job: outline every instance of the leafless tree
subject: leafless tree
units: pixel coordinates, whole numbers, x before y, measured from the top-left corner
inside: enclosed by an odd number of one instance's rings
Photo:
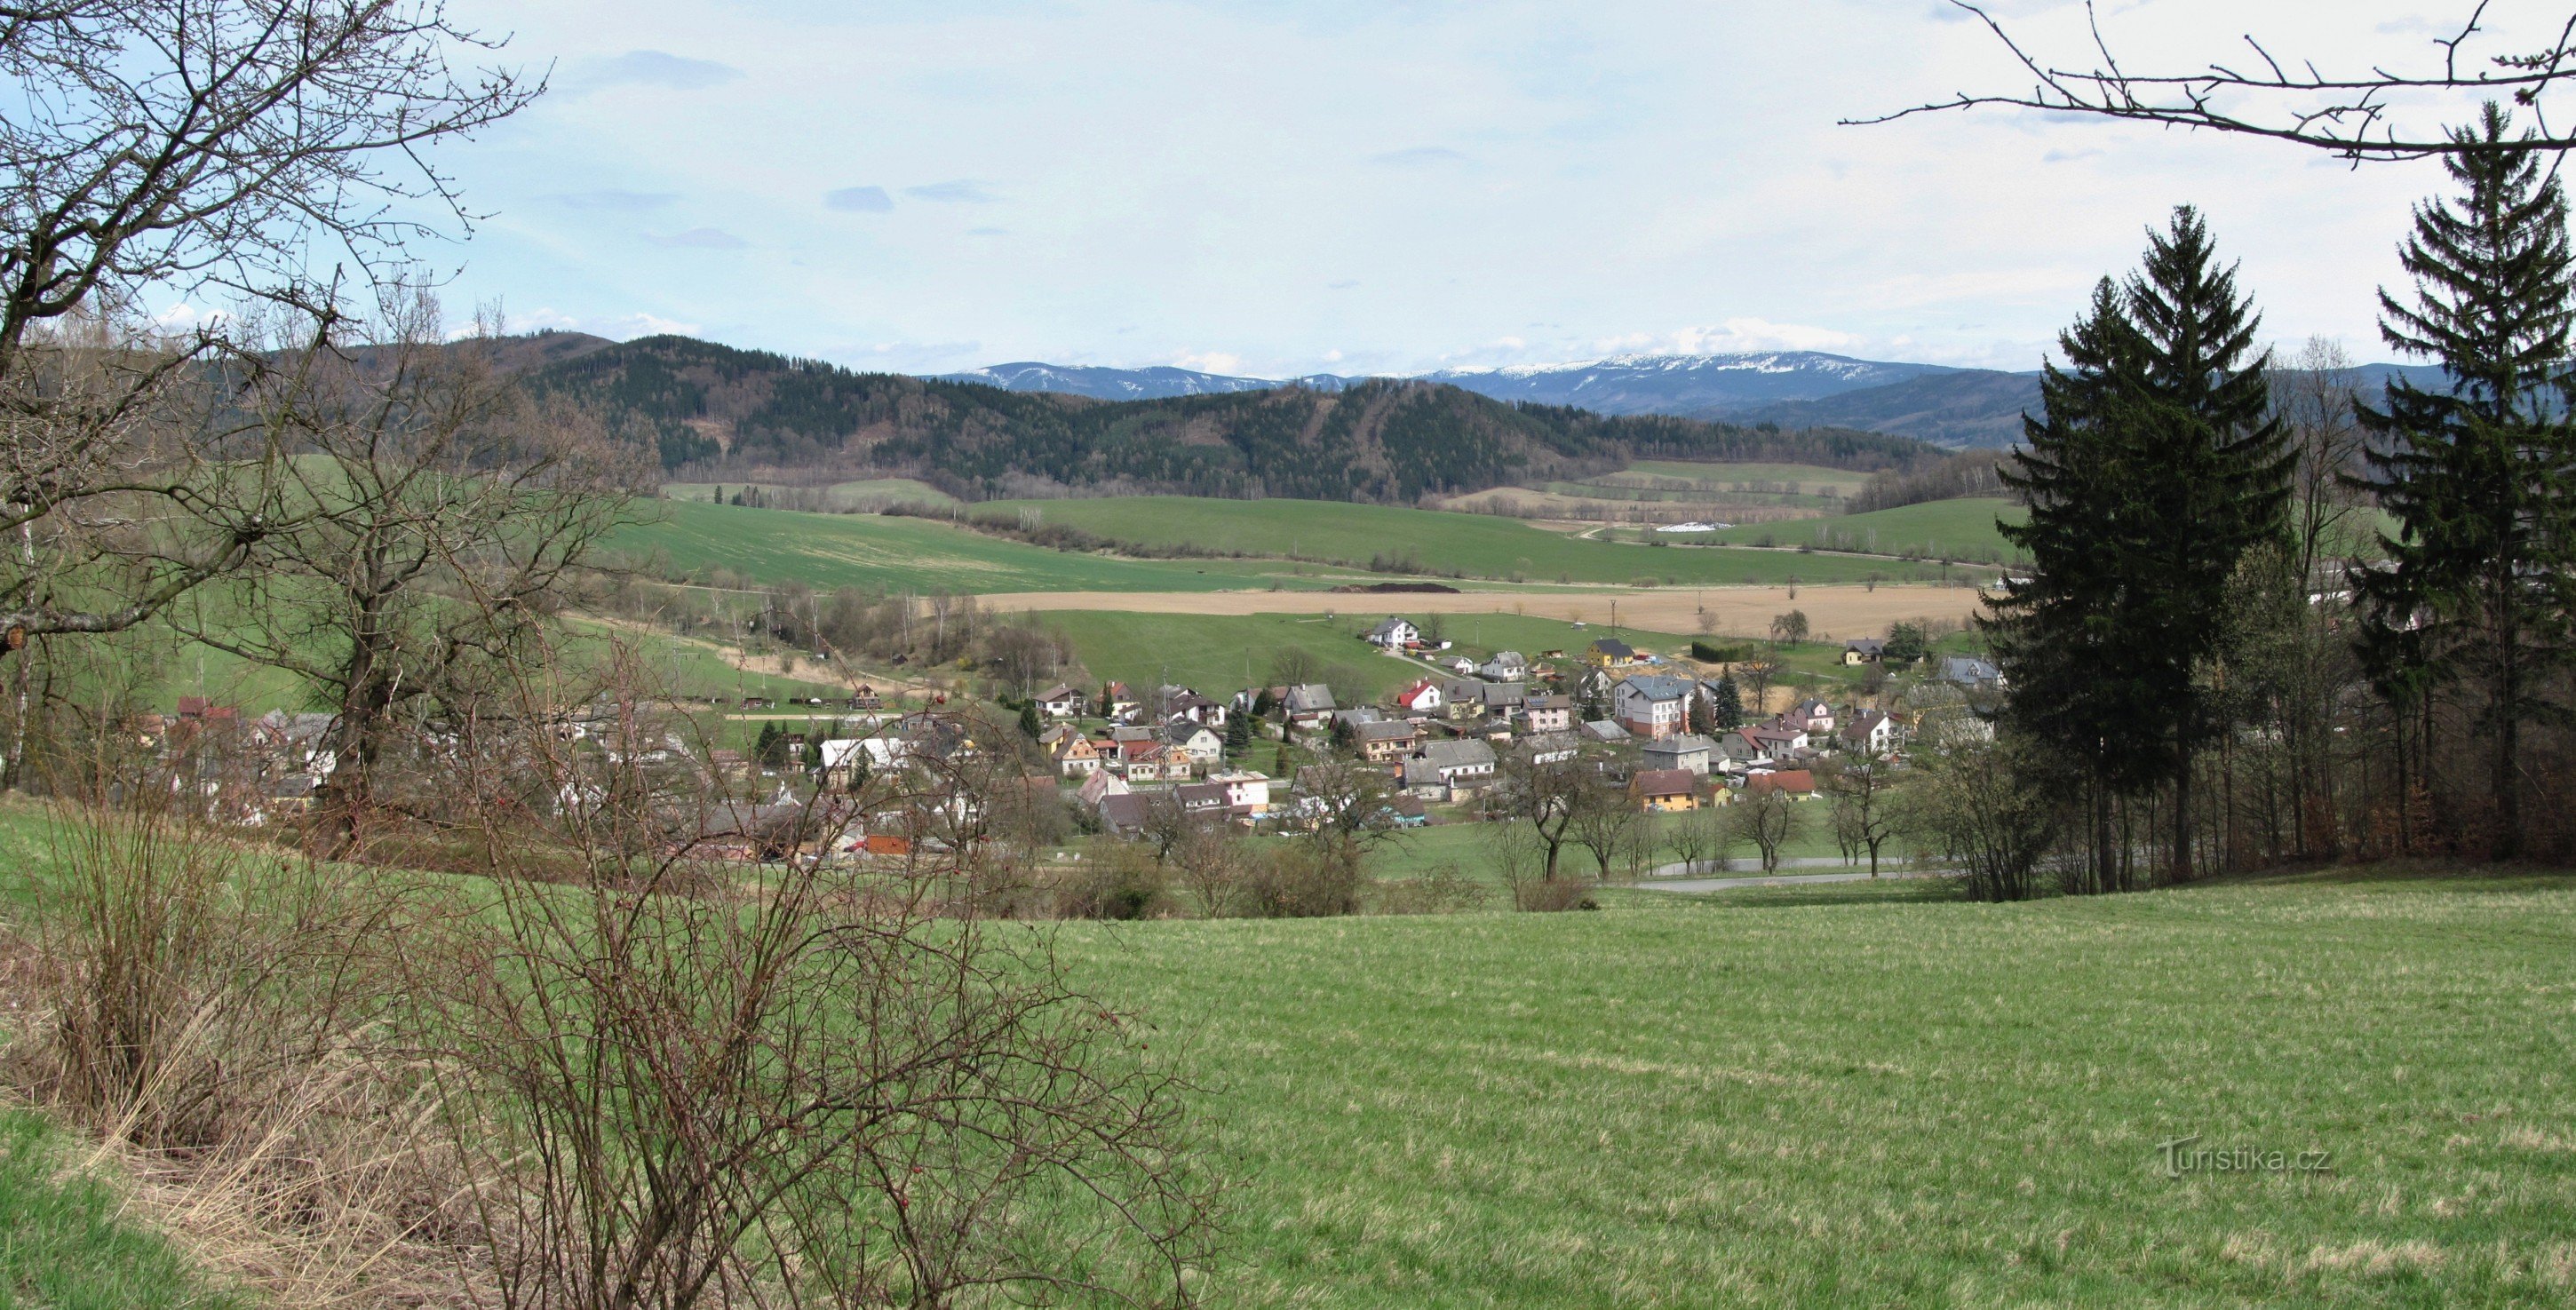
[[[416,299],[397,307],[388,345],[350,353],[331,348],[299,395],[277,398],[276,410],[292,415],[282,499],[302,524],[257,543],[250,568],[220,590],[202,589],[170,617],[173,626],[207,645],[298,676],[332,709],[335,762],[321,797],[334,851],[347,848],[377,800],[375,774],[406,704],[454,703],[499,663],[542,658],[533,631],[549,620],[596,545],[625,515],[624,491],[636,475],[630,454],[576,414],[534,407],[482,358],[481,339],[443,344],[435,304]]]
[[[1748,785],[1727,809],[1734,840],[1754,845],[1759,854],[1765,875],[1777,872],[1784,848],[1800,833],[1804,816],[1795,800],[1780,789]]]
[[[1723,858],[1725,844],[1718,826],[1712,819],[1723,812],[1721,807],[1712,806],[1678,815],[1669,824],[1665,839],[1666,844],[1680,863],[1684,874],[1696,872],[1700,866],[1713,858]]]
[[[471,226],[453,179],[429,162],[431,148],[509,116],[543,89],[504,69],[456,70],[450,58],[496,47],[446,16],[438,0],[67,0],[0,9],[0,60],[11,89],[0,119],[0,532],[19,537],[0,569],[0,657],[38,636],[116,631],[144,621],[194,585],[241,565],[249,546],[283,528],[260,495],[209,478],[210,458],[238,460],[243,450],[204,451],[200,443],[229,433],[208,376],[260,372],[266,361],[241,351],[225,319],[173,336],[132,327],[147,292],[327,301],[336,291],[305,286],[306,272],[336,247],[366,275],[404,263],[407,243],[440,230],[421,215],[443,213],[451,230]],[[88,570],[83,589],[46,589],[68,556],[120,565]]]
[[[2576,13],[2555,23],[2555,35],[2538,44],[2483,53],[2476,48],[2493,37],[2485,24],[2492,0],[2478,0],[2458,23],[2431,43],[2439,60],[2413,70],[2379,63],[2357,72],[2324,72],[2312,61],[2276,52],[2248,33],[2241,58],[2191,71],[2140,72],[2122,63],[2089,0],[2090,49],[2072,64],[2032,51],[1981,4],[1949,0],[1984,25],[2032,81],[2025,91],[1969,93],[1845,123],[1874,124],[1931,112],[1996,106],[2172,126],[2275,140],[2320,149],[2353,161],[2405,159],[2475,150],[2576,147],[2576,134],[2550,124],[2551,100],[2576,73]],[[2492,145],[2450,135],[2439,127],[2464,93],[2510,100],[2531,110],[2540,124],[2537,141]]]
[[[1894,777],[1891,766],[1875,760],[1852,759],[1829,761],[1817,774],[1818,785],[1830,799],[1838,834],[1848,836],[1849,850],[1867,852],[1871,877],[1878,877],[1881,848],[1895,836],[1899,808],[1894,802]]]
[[[1590,853],[1596,861],[1598,878],[1609,880],[1614,863],[1646,841],[1649,830],[1637,805],[1624,794],[1596,787],[1594,796],[1576,806],[1571,829],[1574,842]]]
[[[1606,789],[1599,786],[1590,770],[1577,759],[1538,761],[1536,752],[1525,744],[1505,754],[1498,764],[1497,784],[1486,800],[1494,812],[1507,816],[1507,822],[1527,822],[1543,856],[1539,862],[1541,880],[1554,883],[1559,877],[1562,850],[1571,840],[1580,818],[1605,803]]]

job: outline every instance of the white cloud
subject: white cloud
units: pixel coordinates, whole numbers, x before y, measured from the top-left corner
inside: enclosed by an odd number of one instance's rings
[[[1239,375],[1243,373],[1246,364],[1241,356],[1225,352],[1185,352],[1174,357],[1171,361],[1176,367],[1214,374]]]
[[[844,188],[828,192],[823,197],[825,209],[841,212],[882,213],[891,211],[894,207],[892,199],[883,187],[871,185]]]

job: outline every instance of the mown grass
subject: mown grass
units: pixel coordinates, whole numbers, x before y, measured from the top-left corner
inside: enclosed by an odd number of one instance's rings
[[[2566,1304],[2576,1293],[2576,1110],[2566,1053],[2576,1041],[2576,884],[2564,877],[2257,884],[1999,907],[1948,902],[1921,884],[1806,889],[1571,915],[1072,926],[1058,940],[1085,983],[1148,1012],[1214,1081],[1204,1101],[1235,1174],[1239,1264],[1220,1277],[1220,1303],[1255,1306]],[[2331,1152],[2333,1173],[2164,1173],[2158,1143],[2196,1132],[2207,1147]]]
[[[216,1289],[159,1237],[120,1221],[117,1198],[101,1181],[65,1170],[65,1142],[40,1116],[22,1109],[0,1109],[0,1310],[178,1310],[229,1310],[249,1303]]]
[[[1824,556],[1670,547],[1582,539],[1493,516],[1344,503],[1278,499],[1248,501],[1166,496],[991,502],[987,511],[1034,510],[1045,523],[1070,525],[1108,540],[1160,549],[1178,547],[1363,566],[1378,558],[1437,575],[1490,579],[1623,585],[1650,579],[1671,585],[1856,581],[1875,575],[1902,580],[1934,578],[1931,567]]]

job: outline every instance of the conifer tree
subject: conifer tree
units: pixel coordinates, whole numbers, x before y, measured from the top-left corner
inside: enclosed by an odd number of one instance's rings
[[[2172,879],[2192,876],[2192,756],[2213,727],[2197,678],[2216,655],[2231,578],[2248,551],[2283,534],[2293,454],[2269,408],[2266,357],[2253,352],[2259,319],[2236,290],[2234,268],[2220,266],[2204,222],[2186,205],[2151,240],[2142,271],[2120,286],[2099,283],[2087,316],[2060,338],[2069,368],[2043,373],[2043,418],[2026,419],[2026,444],[2003,477],[2031,505],[2028,523],[2004,526],[2005,536],[2035,561],[2034,580],[2001,603],[1987,627],[2016,689],[2006,717],[2037,742],[2084,770],[2092,793],[2097,886],[2119,865],[2109,838],[2109,798],[2159,784],[2172,787]]]
[[[1731,731],[1741,727],[1746,719],[1742,695],[1730,672],[1721,675],[1715,686],[1711,710],[1714,728],[1719,732]]]
[[[2365,666],[2405,720],[2435,687],[2469,684],[2478,693],[2476,725],[2488,750],[2494,855],[2506,859],[2519,848],[2521,730],[2526,721],[2564,722],[2569,710],[2548,695],[2549,675],[2569,657],[2570,568],[2576,564],[2569,517],[2576,500],[2576,434],[2567,418],[2576,390],[2567,359],[2576,302],[2564,198],[2552,165],[2538,150],[2509,148],[2511,115],[2491,101],[2475,124],[2452,133],[2461,150],[2445,157],[2445,167],[2464,194],[2417,207],[2415,230],[2400,251],[2414,284],[2411,304],[2382,290],[2382,338],[2402,352],[2439,361],[2451,377],[2450,392],[2426,391],[2393,379],[2382,410],[2363,409],[2362,422],[2375,436],[2360,482],[2398,522],[2398,532],[2380,539],[2390,567],[2353,570],[2366,618],[2358,643]]]
[[[1252,744],[1248,716],[1241,714],[1229,715],[1227,731],[1225,737],[1225,747],[1229,754],[1239,757]]]

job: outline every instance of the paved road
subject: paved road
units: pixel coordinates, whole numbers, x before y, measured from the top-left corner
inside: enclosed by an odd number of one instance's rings
[[[1632,885],[1640,888],[1681,893],[1704,893],[1752,887],[1783,887],[1867,880],[1869,875],[1866,869],[1821,873],[1785,873],[1739,877],[1679,877],[1686,871],[1680,863],[1661,867],[1648,879]],[[1954,870],[1913,870],[1882,866],[1881,879],[1905,879],[1955,876]],[[1833,858],[1786,860],[1783,867],[1826,867],[1842,869],[1842,862]],[[1724,871],[1719,862],[1710,861],[1695,868]]]

